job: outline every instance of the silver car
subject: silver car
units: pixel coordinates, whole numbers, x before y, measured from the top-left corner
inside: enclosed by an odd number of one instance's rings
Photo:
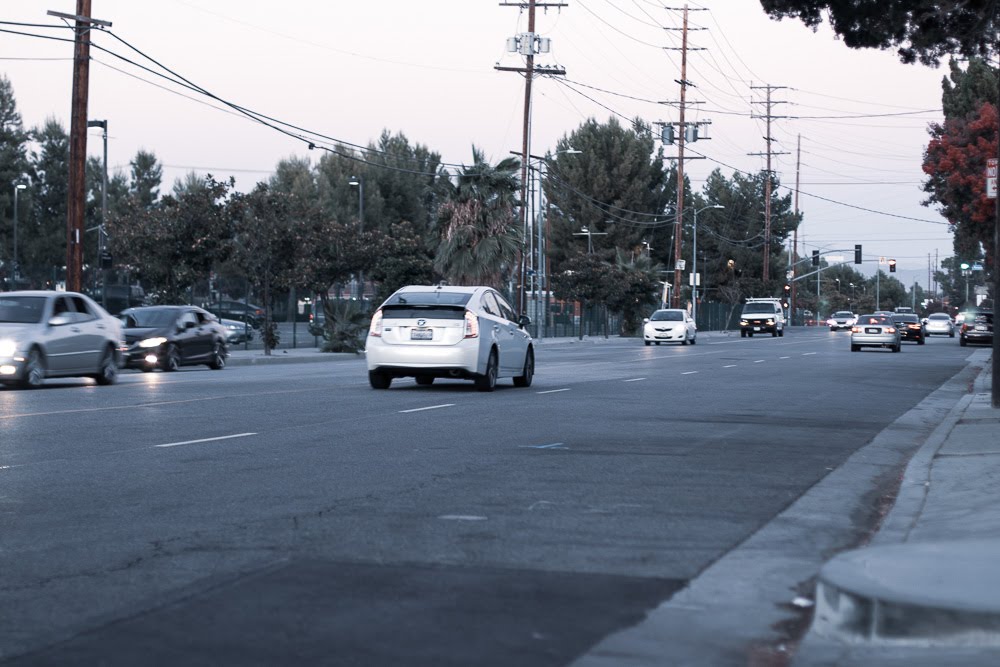
[[[30,388],[40,387],[46,378],[80,376],[94,378],[99,385],[110,385],[116,381],[120,360],[122,333],[120,322],[87,296],[78,293],[45,291],[0,292],[0,383]]]
[[[860,316],[851,330],[851,352],[860,351],[862,347],[873,347],[888,348],[897,353],[901,351],[901,332],[891,316],[887,315],[872,314]]]
[[[934,334],[947,335],[951,337],[955,337],[955,326],[951,318],[948,314],[939,312],[931,314],[924,320],[926,334],[930,335]]]
[[[662,342],[679,342],[683,345],[696,344],[697,329],[694,321],[685,309],[659,309],[643,321],[643,338],[646,347],[654,343],[659,346]]]
[[[531,322],[526,316],[517,317],[513,309],[497,291],[488,287],[428,286],[406,286],[390,296],[373,315],[366,343],[367,368],[371,386],[376,389],[387,389],[395,378],[414,377],[418,385],[431,385],[436,378],[472,379],[479,391],[494,391],[498,377],[512,377],[515,387],[531,386],[535,365],[532,339],[524,327]]]

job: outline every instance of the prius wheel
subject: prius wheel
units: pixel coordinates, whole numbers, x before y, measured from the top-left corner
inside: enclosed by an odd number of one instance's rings
[[[213,370],[221,370],[225,368],[226,362],[226,349],[218,342],[214,344],[214,345],[210,361],[208,364],[209,368]]]
[[[34,389],[42,386],[46,373],[45,362],[37,348],[32,349],[25,364],[24,374],[20,382],[21,387],[29,389]]]
[[[179,351],[175,345],[171,344],[167,348],[163,362],[163,371],[174,372],[180,369],[180,355]]]
[[[390,388],[392,378],[388,374],[377,371],[369,371],[369,381],[372,388],[381,390]]]
[[[476,377],[475,382],[475,386],[478,391],[485,392],[492,392],[495,388],[498,375],[498,360],[496,350],[491,350],[485,373]]]
[[[420,376],[416,376],[415,380],[417,385],[424,386],[429,386],[433,384],[434,380],[434,376],[427,376],[424,375]]]
[[[651,341],[644,341],[644,345],[646,346],[650,346],[651,345]]]
[[[851,347],[851,352],[857,352],[861,350],[861,346],[860,345],[852,344]]]
[[[513,377],[513,382],[515,387],[529,387],[532,382],[534,370],[534,363],[533,350],[529,349],[527,352],[524,364],[522,375]]]
[[[113,350],[106,349],[97,373],[94,378],[99,385],[105,386],[114,384],[116,382],[118,369]]]

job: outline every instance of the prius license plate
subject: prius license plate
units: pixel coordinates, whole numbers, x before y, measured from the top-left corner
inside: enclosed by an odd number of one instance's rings
[[[867,328],[866,327],[865,332],[869,334],[877,334],[881,332],[880,329],[876,328]]]
[[[428,328],[424,328],[422,329],[411,329],[410,336],[411,340],[433,340],[433,330]]]

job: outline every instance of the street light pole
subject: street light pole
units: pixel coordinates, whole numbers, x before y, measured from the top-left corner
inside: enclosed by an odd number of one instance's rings
[[[348,185],[359,187],[359,235],[364,233],[364,182],[363,177],[352,176]],[[358,271],[358,297],[359,301],[363,300],[364,284],[363,271]]]
[[[87,127],[102,127],[103,151],[103,164],[101,210],[101,222],[98,228],[98,256],[96,266],[101,276],[102,307],[107,308],[107,292],[106,288],[107,276],[103,258],[106,250],[107,195],[107,180],[108,168],[107,145],[107,120],[92,120],[87,122]]]
[[[697,264],[697,222],[699,213],[707,209],[722,209],[726,208],[718,203],[713,205],[708,205],[699,209],[695,209],[693,216],[694,221],[693,226],[693,246],[692,269],[692,318],[695,322],[696,328],[697,325],[698,282],[699,284]]]
[[[13,223],[13,255],[12,257],[13,269],[14,289],[17,289],[17,285],[19,278],[18,231],[18,195],[20,190],[24,190],[27,186],[21,182],[14,185],[14,200]]]

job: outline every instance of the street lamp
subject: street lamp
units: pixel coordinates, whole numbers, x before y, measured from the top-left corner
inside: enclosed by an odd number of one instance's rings
[[[14,289],[17,289],[17,285],[19,278],[18,243],[18,197],[19,191],[27,188],[27,184],[17,183],[14,186],[14,200],[13,223],[13,253],[12,257],[13,269]]]
[[[364,210],[363,206],[364,200],[364,181],[362,177],[352,175],[348,185],[358,187],[359,191],[359,235],[363,233],[364,229]],[[364,283],[363,272],[358,271],[358,300],[363,300]]]
[[[697,226],[698,214],[702,211],[709,209],[723,209],[726,207],[718,203],[713,205],[708,205],[699,209],[695,209],[693,216],[694,220],[693,229],[693,251],[692,272],[693,276],[692,280],[693,284],[692,289],[692,319],[694,319],[697,327],[698,282],[697,263]]]
[[[107,120],[89,120],[86,127],[98,127],[102,129],[103,147],[103,166],[101,212],[101,223],[98,229],[98,253],[97,266],[101,272],[102,296],[102,306],[107,309],[107,275],[105,267],[107,207],[107,188],[108,160],[107,153],[108,145],[107,141],[108,137],[107,131],[108,125]]]

